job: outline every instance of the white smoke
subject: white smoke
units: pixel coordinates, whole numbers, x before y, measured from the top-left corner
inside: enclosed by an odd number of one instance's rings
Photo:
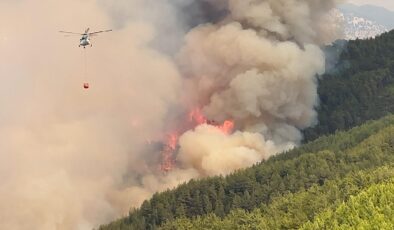
[[[336,1],[288,0],[202,1],[192,0],[185,1],[127,0],[108,1],[80,0],[59,1],[45,0],[0,1],[0,74],[2,81],[0,85],[0,201],[0,228],[17,230],[88,229],[127,213],[129,207],[136,206],[155,192],[173,187],[192,178],[229,173],[234,170],[246,167],[298,144],[301,139],[300,129],[313,125],[316,116],[314,109],[317,99],[315,75],[324,72],[324,56],[318,46],[334,39],[337,32],[327,16]],[[158,172],[157,151],[146,151],[147,140],[156,139],[168,129],[171,114],[192,107],[202,107],[209,119],[219,122],[230,119],[237,125],[234,134],[226,134],[209,125],[202,125],[185,133],[179,140],[180,149],[177,158],[178,168],[165,175]],[[83,50],[78,49],[78,37],[63,37],[55,32],[61,30],[84,31],[85,27],[97,30],[115,27],[115,32],[93,38],[93,48],[87,50],[87,77],[85,73]],[[91,89],[83,91],[82,84],[85,80],[91,82]]]
[[[178,57],[183,74],[189,77],[189,91],[194,92],[197,103],[203,105],[206,115],[211,119],[221,122],[228,119],[234,120],[239,130],[262,134],[265,139],[272,141],[276,147],[271,151],[260,151],[259,160],[267,158],[281,150],[293,147],[301,141],[302,137],[299,130],[308,127],[316,121],[316,113],[314,109],[317,103],[317,96],[316,75],[324,72],[324,55],[319,46],[328,41],[332,41],[339,33],[338,26],[332,23],[328,13],[335,5],[335,1],[277,1],[250,0],[242,1],[230,0],[219,1],[221,9],[225,1],[228,13],[221,22],[214,24],[210,23],[202,25],[190,31],[185,38],[185,44]]]

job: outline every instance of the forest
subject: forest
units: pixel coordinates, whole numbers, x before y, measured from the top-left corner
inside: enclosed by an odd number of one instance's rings
[[[338,41],[325,49],[328,56],[327,71],[324,75],[319,77],[318,84],[318,92],[320,100],[320,104],[317,109],[318,113],[318,126],[304,130],[305,142],[313,140],[322,135],[333,133],[338,130],[346,130],[357,125],[361,124],[368,120],[377,119],[386,115],[394,113],[394,31],[380,35],[374,39],[349,41]]]
[[[226,177],[221,176],[191,181],[181,185],[175,189],[155,194],[151,199],[144,202],[140,208],[130,211],[129,215],[107,225],[100,226],[99,230],[144,229],[161,229],[165,230],[176,229],[332,229],[346,229],[350,228],[369,229],[373,226],[377,229],[393,229],[394,211],[393,197],[394,189],[394,115],[390,115],[394,112],[394,30],[374,39],[343,42],[336,43],[325,49],[332,55],[336,55],[337,61],[319,80],[320,105],[317,109],[319,122],[317,126],[305,130],[305,144],[247,169],[237,171]]]

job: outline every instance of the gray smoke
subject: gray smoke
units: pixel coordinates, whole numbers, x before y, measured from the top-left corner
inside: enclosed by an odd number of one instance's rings
[[[211,1],[183,0],[116,0],[111,1],[77,0],[62,1],[40,0],[0,1],[0,73],[2,77],[0,88],[0,179],[0,229],[25,230],[88,229],[125,214],[155,192],[170,188],[189,179],[227,173],[246,167],[297,145],[301,139],[300,130],[314,123],[316,115],[314,108],[317,104],[316,75],[324,71],[324,55],[319,47],[335,38],[338,32],[337,25],[331,22],[329,13],[337,1],[317,0],[215,0]],[[196,107],[201,108],[209,119],[219,123],[232,119],[237,127],[232,135],[224,133],[214,126],[204,124],[186,132],[180,137],[177,158],[177,168],[165,175],[158,170],[160,155],[146,143],[161,139],[171,127],[176,128],[178,115]],[[65,38],[55,32],[59,30],[83,31],[88,26],[95,30],[114,28],[114,33],[93,38],[93,49],[88,49],[88,75],[84,77],[83,51],[77,48],[79,38]],[[93,87],[88,91],[83,91],[81,84],[88,80]]]

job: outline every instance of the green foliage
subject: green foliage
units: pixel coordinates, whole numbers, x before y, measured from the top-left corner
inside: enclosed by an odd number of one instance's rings
[[[334,70],[320,77],[319,82],[318,92],[320,99],[320,105],[318,109],[318,125],[304,131],[306,141],[311,141],[324,134],[330,134],[340,130],[346,130],[350,128],[363,123],[367,120],[376,119],[380,118],[394,112],[394,30],[380,36],[374,39],[349,41],[346,45],[340,44],[336,44],[327,48],[327,52],[332,56],[338,56],[339,60],[334,69]],[[336,54],[342,52],[340,55]]]
[[[209,230],[224,229],[296,229],[300,228],[305,222],[313,220],[315,216],[328,208],[336,208],[349,199],[352,195],[356,195],[364,189],[368,188],[369,186],[391,180],[394,175],[394,168],[390,167],[384,167],[371,171],[363,171],[355,173],[350,173],[346,178],[328,181],[325,185],[321,186],[316,185],[305,191],[276,198],[271,204],[265,205],[251,212],[247,212],[243,210],[236,210],[232,211],[223,219],[219,218],[212,214],[202,217],[198,217],[194,219],[179,219],[165,223],[160,229],[164,230],[179,229],[204,229]],[[314,229],[330,229],[323,226]]]
[[[341,204],[336,210],[329,210],[320,214],[312,223],[310,221],[301,228],[306,230],[313,229],[372,229],[381,230],[385,229],[389,230],[394,229],[394,179],[389,182],[377,185],[373,185],[368,189],[353,197],[345,203]]]
[[[333,136],[323,137],[300,148],[278,157],[274,158],[248,169],[239,171],[227,177],[215,177],[198,181],[193,180],[186,184],[180,186],[174,190],[154,195],[151,200],[144,202],[140,209],[131,212],[128,217],[106,226],[101,226],[101,230],[124,229],[156,229],[165,222],[173,220],[182,221],[187,225],[186,219],[209,214],[209,218],[217,219],[233,214],[234,218],[228,220],[229,229],[236,223],[245,223],[248,229],[261,229],[261,221],[250,226],[249,222],[240,217],[245,213],[245,218],[249,218],[248,212],[262,206],[260,213],[271,208],[276,212],[285,211],[289,208],[295,210],[298,206],[305,207],[315,207],[301,196],[295,203],[285,203],[275,206],[271,205],[282,197],[292,200],[291,194],[308,191],[317,186],[326,186],[330,181],[343,177],[352,172],[371,169],[394,162],[394,116],[389,116],[381,120],[369,123],[345,133],[339,133]],[[295,216],[289,218],[289,227],[298,220],[303,220],[296,223],[298,225],[305,220],[310,220],[312,214],[293,212]],[[204,227],[207,220],[203,218],[197,218]],[[317,196],[312,199],[324,199],[326,198]],[[253,211],[252,215],[262,215]],[[238,211],[234,214],[235,209],[243,209]],[[320,206],[316,203],[316,210]]]

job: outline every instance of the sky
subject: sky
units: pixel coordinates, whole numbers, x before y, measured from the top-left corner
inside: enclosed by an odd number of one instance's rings
[[[368,4],[381,6],[391,10],[394,11],[394,1],[392,0],[349,0],[349,2],[355,4],[359,5]]]

